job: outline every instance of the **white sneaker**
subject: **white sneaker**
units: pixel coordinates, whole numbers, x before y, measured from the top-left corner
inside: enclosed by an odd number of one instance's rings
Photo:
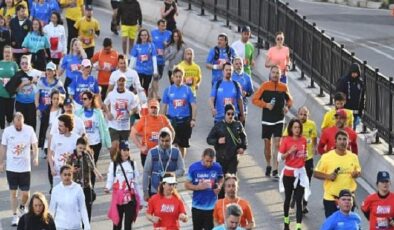
[[[11,226],[17,226],[19,221],[19,219],[18,215],[13,215],[13,217],[12,221]]]
[[[20,206],[19,209],[19,217],[21,217],[26,213],[27,213],[26,207],[24,206]]]

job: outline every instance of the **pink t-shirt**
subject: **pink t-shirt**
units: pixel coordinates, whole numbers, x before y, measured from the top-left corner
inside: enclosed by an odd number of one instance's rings
[[[270,60],[273,63],[277,64],[280,68],[281,71],[287,72],[287,68],[285,67],[290,63],[287,63],[287,59],[289,56],[289,48],[285,46],[281,46],[283,47],[279,49],[275,46],[273,47],[271,47],[268,51],[267,56]]]

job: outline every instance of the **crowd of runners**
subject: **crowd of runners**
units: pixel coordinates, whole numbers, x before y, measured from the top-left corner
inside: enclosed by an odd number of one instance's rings
[[[302,230],[302,218],[309,212],[308,201],[312,177],[324,181],[324,194],[322,198],[326,220],[321,225],[322,230],[342,229],[351,230],[361,229],[361,218],[354,212],[357,181],[362,169],[358,159],[357,132],[363,110],[365,86],[360,77],[360,67],[356,64],[350,65],[348,73],[337,82],[334,107],[325,114],[318,138],[318,127],[311,119],[308,107],[297,108],[297,117],[288,121],[285,118],[294,101],[287,83],[291,63],[289,48],[285,46],[285,34],[279,31],[275,36],[276,44],[269,49],[265,63],[255,63],[255,46],[250,42],[251,30],[248,26],[241,27],[240,40],[231,42],[225,33],[217,34],[217,45],[211,48],[206,58],[206,68],[211,70],[211,76],[202,76],[201,67],[196,63],[194,50],[184,42],[182,31],[176,28],[176,19],[180,12],[176,0],[165,0],[156,4],[162,4],[156,28],[149,30],[143,27],[141,7],[137,0],[110,1],[113,8],[112,22],[107,25],[94,18],[92,2],[80,0],[4,0],[0,9],[0,127],[2,131],[0,153],[0,172],[5,172],[10,192],[12,223],[19,230],[62,230],[91,229],[90,222],[97,190],[96,181],[106,181],[104,191],[112,195],[107,215],[114,229],[132,229],[133,223],[139,219],[142,207],[146,206],[146,217],[152,224],[153,229],[180,229],[180,222],[191,222],[195,230],[210,230],[261,229],[255,222],[250,203],[238,195],[239,187],[237,173],[239,156],[245,153],[249,144],[265,146],[262,152],[266,161],[265,175],[278,181],[279,192],[284,192],[283,223],[278,229],[290,229],[289,208],[295,209],[295,230]],[[394,230],[394,194],[390,192],[390,174],[381,170],[377,176],[377,192],[369,196],[359,206],[369,221],[369,229]],[[197,106],[209,106],[214,126],[206,136],[207,147],[201,151],[201,160],[185,165],[185,159],[193,130],[197,123]],[[39,166],[39,152],[45,153],[48,169],[48,202],[43,190],[30,196],[32,165]],[[246,122],[254,122],[247,116],[250,105],[262,109],[261,123],[262,143],[248,143]],[[175,186],[183,176],[185,190],[192,191],[191,221],[187,214],[186,207]],[[102,26],[121,36],[122,52],[115,49],[111,38],[103,38],[102,49],[97,42]],[[269,71],[269,79],[255,90],[252,83],[252,73],[255,67],[264,65]],[[196,100],[202,81],[210,82],[210,95],[203,102]],[[107,153],[111,159],[107,172],[100,172],[96,166],[101,157]],[[131,144],[139,149],[141,162],[134,161],[130,151]],[[169,83],[161,91],[159,86],[160,81]],[[321,156],[315,166],[314,159],[316,155]],[[139,172],[137,164],[142,165],[143,170]],[[68,26],[63,26],[63,16]]]

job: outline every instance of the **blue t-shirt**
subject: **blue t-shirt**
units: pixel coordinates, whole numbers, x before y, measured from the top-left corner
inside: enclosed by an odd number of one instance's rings
[[[29,32],[23,41],[22,46],[23,47],[27,48],[32,53],[36,53],[40,50],[49,48],[50,46],[49,41],[46,35],[39,35],[38,33],[34,32]]]
[[[247,73],[243,72],[241,73],[243,74],[238,74],[238,73],[234,71],[232,77],[232,79],[240,84],[242,91],[243,93],[243,91],[247,92],[248,95],[252,95],[254,92],[253,86],[252,83],[251,78]],[[243,99],[244,111],[247,112],[247,107],[248,101],[247,97],[243,97]]]
[[[82,59],[81,57],[76,55],[69,54],[65,56],[64,57],[61,64],[61,68],[65,70],[66,72],[66,77],[73,81],[77,78],[80,77],[82,77],[82,74],[80,70]]]
[[[152,57],[157,56],[155,45],[152,43],[142,43],[140,44],[135,44],[132,49],[130,55],[136,58],[135,70],[136,70],[138,74],[151,75],[153,75],[154,70]]]
[[[158,29],[153,29],[151,32],[152,37],[152,41],[154,44],[156,48],[157,54],[157,64],[160,65],[164,65],[165,63],[164,53],[165,47],[165,43],[169,43],[171,39],[172,32],[167,30],[166,30],[162,32]]]
[[[191,116],[191,109],[190,104],[192,103],[196,103],[196,101],[192,91],[191,91],[190,87],[185,85],[181,85],[178,87],[174,84],[165,89],[163,95],[162,100],[163,103],[168,105],[168,108],[167,115],[171,117],[172,118],[177,118],[179,119],[189,117]]]
[[[59,4],[57,0],[48,0],[48,2],[50,6],[51,12],[56,12],[60,13],[61,10]]]
[[[223,120],[225,115],[224,112],[224,108],[226,104],[233,104],[236,110],[236,114],[239,114],[238,101],[242,97],[240,89],[235,87],[233,80],[227,81],[228,80],[225,80],[221,81],[219,86],[218,88],[216,84],[220,82],[216,82],[214,86],[212,87],[210,96],[216,98],[215,108],[217,112],[215,118],[215,122]]]
[[[227,230],[226,226],[223,224],[218,226],[217,226],[212,229],[214,230]],[[245,229],[241,227],[238,227],[234,230],[245,230]]]
[[[34,1],[32,4],[31,9],[31,17],[35,19],[37,19],[44,22],[46,24],[49,22],[52,11],[50,3],[46,1],[42,4],[39,3]]]
[[[40,78],[37,84],[37,90],[39,94],[39,104],[38,109],[41,111],[45,109],[45,107],[51,103],[51,99],[50,96],[53,90],[56,90],[60,92],[60,94],[65,94],[65,90],[63,86],[62,82],[57,79],[51,84],[49,83],[48,82],[46,77],[41,77],[43,78]]]
[[[321,227],[320,230],[357,230],[361,229],[361,220],[360,216],[356,213],[352,212],[351,211],[349,215],[344,215],[341,211],[337,211],[327,218]]]
[[[219,180],[223,178],[222,168],[218,162],[214,162],[211,168],[207,168],[203,165],[201,161],[199,161],[192,164],[189,168],[187,179],[189,181],[194,185],[198,185],[199,181],[210,181],[213,187]],[[202,210],[213,210],[218,198],[217,197],[212,188],[204,190],[193,191],[192,206],[194,208]]]
[[[231,62],[232,60],[236,55],[236,53],[233,48],[229,47],[231,56],[229,58],[226,51],[226,48],[219,48],[219,55],[217,60],[214,59],[215,55],[215,48],[212,48],[209,52],[206,62],[208,64],[217,65],[221,63]],[[223,79],[223,73],[221,69],[217,69],[217,70],[212,69],[212,85],[213,85],[219,80]]]
[[[35,95],[37,91],[37,88],[35,84],[31,82],[31,83],[22,87],[17,91],[15,99],[17,102],[26,104],[35,102]],[[23,77],[22,80],[22,82],[26,82],[31,81],[27,78]]]
[[[86,91],[90,91],[95,94],[99,94],[99,89],[97,81],[93,76],[88,76],[87,80],[86,78],[85,80],[82,76],[77,78],[70,84],[70,85],[68,89],[70,95],[73,95],[73,99],[79,104],[82,105],[82,99],[81,94]]]

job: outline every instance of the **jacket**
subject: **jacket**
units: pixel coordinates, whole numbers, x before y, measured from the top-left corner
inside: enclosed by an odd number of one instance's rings
[[[207,142],[209,145],[213,145],[216,151],[217,157],[219,159],[229,160],[230,159],[237,156],[237,150],[241,148],[247,149],[247,136],[244,128],[241,122],[237,121],[234,121],[230,123],[226,123],[223,119],[223,121],[217,122],[211,130],[207,138]],[[225,144],[219,144],[218,141],[220,137],[225,137]],[[231,134],[229,130],[231,130]]]
[[[364,93],[365,95],[365,87],[364,83],[361,78],[361,73],[360,68],[358,64],[353,63],[350,67],[348,74],[344,76],[339,79],[336,85],[336,92],[343,92],[346,96],[346,101],[345,108],[353,111],[360,115],[364,108],[365,98]],[[351,77],[352,73],[357,73],[358,77]]]
[[[5,86],[5,88],[10,95],[11,96],[15,95],[17,92],[17,90],[21,83],[23,78],[27,78],[32,79],[32,77],[28,76],[27,73],[22,70],[20,70],[11,78]]]
[[[19,24],[19,20],[18,17],[15,17],[11,19],[9,25],[11,33],[11,46],[14,48],[21,48],[24,39],[27,35],[30,30],[31,32],[32,25],[32,21],[27,18],[25,20],[21,27]]]
[[[177,49],[177,45],[178,44],[174,43],[170,45],[165,49],[165,60],[168,60],[169,62],[169,70],[172,70],[174,66],[179,64],[183,59],[185,48],[185,44],[182,44],[179,50]]]
[[[108,127],[107,122],[105,119],[102,111],[97,109],[94,109],[94,116],[96,116],[99,120],[99,129],[100,133],[101,143],[104,148],[110,148],[111,146],[111,140]],[[84,108],[81,108],[75,112],[75,115],[80,118],[82,117],[84,110]]]
[[[45,223],[41,218],[41,217],[34,214],[28,213],[26,213],[21,217],[19,222],[18,225],[18,230],[56,230],[56,228],[53,217],[49,214],[49,218],[48,223]]]
[[[136,0],[123,0],[125,1],[121,1],[117,14],[117,18],[120,17],[122,26],[123,25],[130,26],[138,25],[137,24],[140,26],[142,25],[142,14],[139,2]]]

